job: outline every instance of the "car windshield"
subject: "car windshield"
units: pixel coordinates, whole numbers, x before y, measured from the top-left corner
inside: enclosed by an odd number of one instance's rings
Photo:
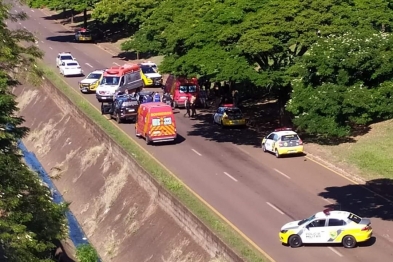
[[[180,94],[181,93],[192,93],[196,92],[196,86],[194,85],[183,85],[179,87]]]
[[[81,32],[79,33],[83,36],[89,36],[92,34],[89,32]]]
[[[354,222],[358,224],[361,222],[362,218],[361,218],[358,216],[352,213],[350,213],[348,217],[348,219],[349,219]]]
[[[100,79],[101,78],[101,74],[92,73],[88,75],[87,79]]]
[[[73,60],[73,57],[69,55],[64,55],[66,56],[61,56],[61,60]]]
[[[67,66],[78,66],[78,63],[73,62],[71,63],[67,63]]]
[[[311,217],[304,219],[300,221],[299,222],[298,224],[299,226],[305,224],[307,222],[312,221],[315,217],[315,215],[312,215]]]
[[[109,76],[105,76],[102,81],[101,84],[106,85],[118,85],[120,80],[120,77]]]
[[[281,141],[294,141],[299,140],[299,139],[298,135],[294,134],[290,134],[292,135],[284,135],[281,137]]]
[[[149,66],[142,66],[141,69],[144,74],[152,73],[156,73],[155,69],[153,67]]]

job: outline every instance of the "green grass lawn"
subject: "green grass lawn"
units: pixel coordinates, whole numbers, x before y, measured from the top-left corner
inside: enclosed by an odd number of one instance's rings
[[[326,154],[327,160],[331,159],[335,162],[346,165],[345,170],[349,173],[357,174],[366,180],[369,180],[377,178],[388,178],[393,179],[393,120],[387,121],[371,125],[371,130],[366,134],[361,136],[355,137],[356,143],[346,143],[334,146],[319,146],[311,145],[312,148],[321,150],[322,152]]]
[[[44,70],[44,76],[48,79],[78,107],[117,143],[123,147],[129,154],[163,186],[174,195],[230,247],[243,257],[245,261],[254,262],[270,261],[262,254],[228,224],[215,213],[210,208],[204,204],[176,178],[148,154],[134,141],[110,122],[82,96],[68,85],[59,75],[55,73],[55,70],[45,65],[42,62],[38,65]]]

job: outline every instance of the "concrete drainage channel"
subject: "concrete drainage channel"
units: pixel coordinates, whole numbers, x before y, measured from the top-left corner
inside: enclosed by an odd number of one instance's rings
[[[45,181],[54,191],[59,202],[62,194],[66,202],[71,203],[70,208],[84,231],[89,242],[95,247],[103,261],[204,261],[218,261],[239,262],[244,260],[231,249],[212,231],[149,174],[120,146],[93,121],[88,117],[61,92],[48,81],[44,81],[43,86],[39,89],[25,86],[15,89],[21,114],[26,120],[26,125],[32,130],[21,145],[26,158],[33,169],[42,174]],[[71,235],[77,246],[81,243],[86,243],[83,232],[77,233],[73,231]],[[73,218],[71,227],[79,229]],[[36,155],[40,162],[31,160]],[[268,261],[264,259],[255,259],[255,261]],[[27,148],[36,154],[29,153]],[[49,178],[57,178],[51,182]],[[47,175],[44,170],[50,170]]]
[[[28,150],[21,140],[18,145],[19,148],[22,152],[24,161],[30,169],[38,174],[43,183],[50,189],[53,200],[56,204],[64,203],[64,200],[62,196],[59,192],[49,176],[33,152],[28,151]],[[66,214],[69,230],[69,237],[75,247],[77,247],[83,244],[90,244],[87,239],[84,233],[77,220],[71,211],[67,211]],[[70,254],[68,254],[63,250],[64,260],[60,255],[58,261],[62,262],[71,261]],[[97,260],[99,262],[102,260]]]

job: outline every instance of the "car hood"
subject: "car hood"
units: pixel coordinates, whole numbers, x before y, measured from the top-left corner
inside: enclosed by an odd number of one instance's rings
[[[99,80],[100,79],[82,79],[84,80],[80,81],[80,83],[85,84],[91,84]]]
[[[96,90],[97,94],[100,91],[106,91],[115,92],[118,87],[117,85],[99,85],[97,89]]]
[[[299,227],[298,223],[302,220],[300,220],[296,221],[290,222],[282,226],[281,230],[288,230],[297,228]]]
[[[153,78],[160,77],[162,76],[158,73],[146,73],[145,75],[150,78]]]

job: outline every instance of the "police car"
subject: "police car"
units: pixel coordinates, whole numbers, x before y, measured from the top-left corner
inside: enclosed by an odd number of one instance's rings
[[[282,155],[289,154],[303,154],[303,143],[298,134],[289,128],[279,128],[262,139],[261,146],[264,152],[271,152],[275,154],[277,158],[281,157]]]
[[[103,77],[105,70],[95,70],[87,75],[87,77],[80,81],[79,84],[80,91],[83,93],[89,93],[96,90]]]
[[[62,65],[63,61],[68,60],[77,60],[72,56],[71,52],[62,52],[57,54],[59,55],[56,58],[56,66],[58,67]]]
[[[358,243],[367,241],[371,238],[373,230],[372,229],[370,219],[362,218],[350,212],[344,211],[335,211],[330,209],[326,209],[322,212],[319,212],[306,219],[291,222],[284,225],[281,229],[279,237],[282,244],[291,246],[293,248],[299,247],[305,244],[341,243],[346,248],[354,248]]]

